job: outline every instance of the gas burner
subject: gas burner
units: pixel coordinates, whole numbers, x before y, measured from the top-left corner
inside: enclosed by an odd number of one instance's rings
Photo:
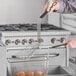
[[[19,28],[25,31],[30,31],[33,30],[31,31],[37,30],[37,24],[21,24],[20,23]]]
[[[51,24],[41,24],[41,30],[45,31],[46,30],[65,30],[65,29],[55,26]]]
[[[5,30],[3,26],[0,26],[0,31],[4,31]]]
[[[38,29],[37,26],[39,24],[20,24],[19,27],[21,29],[24,31],[36,31]],[[52,30],[65,30],[62,28],[60,28],[50,24],[41,24],[41,31]]]
[[[1,25],[0,27],[0,31],[19,31],[19,28],[15,27],[12,25]]]
[[[11,24],[7,25],[1,25],[0,27],[0,31],[37,31],[38,28],[37,27],[38,24]],[[41,31],[54,30],[65,30],[62,28],[60,28],[50,24],[41,24]]]

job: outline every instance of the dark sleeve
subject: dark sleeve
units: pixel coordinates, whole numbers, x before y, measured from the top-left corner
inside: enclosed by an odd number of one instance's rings
[[[60,9],[57,11],[60,13],[76,13],[76,0],[60,0]]]

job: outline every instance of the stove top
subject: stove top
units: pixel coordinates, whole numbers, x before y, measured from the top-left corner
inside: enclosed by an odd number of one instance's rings
[[[0,31],[37,31],[37,25],[39,24],[11,24],[7,25],[0,25]],[[65,29],[57,27],[53,25],[49,24],[41,24],[41,31],[52,30],[65,30]]]

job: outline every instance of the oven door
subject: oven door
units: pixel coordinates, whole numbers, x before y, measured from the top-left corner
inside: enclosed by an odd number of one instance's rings
[[[69,68],[67,67],[68,59],[68,52],[66,48],[57,48],[55,49],[36,49],[32,51],[33,50],[24,50],[26,49],[22,50],[18,49],[20,50],[16,49],[18,50],[8,50],[7,54],[8,58],[7,56],[8,64],[8,68],[9,76],[21,76],[20,74],[24,74],[22,76],[24,76],[26,72],[31,72],[31,75],[30,76],[34,76],[35,71],[38,71],[42,73],[37,76],[40,76],[45,75],[43,76],[47,75],[53,75],[58,76],[56,75],[61,76],[71,76],[71,74],[65,69],[64,68],[64,67]],[[35,58],[35,60],[27,60],[31,58]],[[44,60],[48,58],[48,61]],[[29,74],[27,75],[28,76],[29,76]],[[47,73],[48,71],[48,74]]]
[[[19,58],[23,58],[33,56],[37,56],[42,57],[43,56],[47,56],[49,60],[48,65],[54,65],[67,66],[69,65],[69,52],[67,48],[60,47],[62,48],[57,48],[53,49],[55,48],[51,49],[46,48],[38,49],[33,49],[29,50],[23,49],[19,49],[15,50],[17,49],[8,50],[7,54],[7,58],[13,58],[14,57]]]

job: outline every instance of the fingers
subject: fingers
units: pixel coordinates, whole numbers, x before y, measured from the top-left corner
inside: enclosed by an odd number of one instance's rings
[[[72,44],[67,44],[66,47],[75,48],[76,48],[76,45]]]
[[[48,6],[47,2],[44,7],[44,10],[47,11],[48,7]]]
[[[49,1],[45,4],[44,9],[45,11],[49,12],[50,10],[51,5],[52,6],[53,1],[51,0],[47,0]]]
[[[59,1],[58,0],[55,1],[56,2],[56,5],[55,5],[52,7],[53,1],[51,0],[48,1],[47,3],[45,4],[44,9],[45,11],[47,11],[47,12],[53,12],[54,10],[58,10],[59,9]],[[51,7],[52,7],[52,8]]]
[[[69,40],[65,46],[67,47],[76,48],[76,38],[73,38]]]

